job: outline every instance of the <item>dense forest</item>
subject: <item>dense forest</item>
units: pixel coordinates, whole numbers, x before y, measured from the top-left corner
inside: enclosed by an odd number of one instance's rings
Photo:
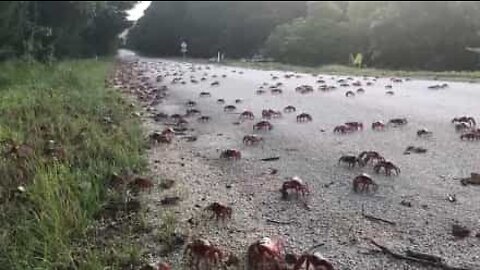
[[[195,57],[210,57],[215,55],[218,49],[224,51],[228,58],[250,57],[257,53],[268,55],[281,62],[306,65],[335,64],[349,64],[353,54],[362,53],[364,66],[391,68],[442,70],[474,69],[478,67],[478,55],[465,49],[480,46],[480,3],[476,2],[450,1],[446,2],[356,2],[352,1],[284,2],[186,2],[163,1],[154,3],[146,10],[145,14],[131,30],[128,37],[128,46],[147,55],[163,56],[180,55],[179,45],[184,39],[189,45],[189,55]]]
[[[2,1],[0,5],[0,57],[20,56],[43,61],[47,61],[56,58],[90,57],[114,53],[118,44],[118,34],[130,26],[131,22],[126,19],[127,15],[126,11],[131,9],[137,1]]]
[[[229,57],[240,57],[254,54],[263,44],[266,38],[277,25],[288,22],[295,18],[306,15],[306,2],[272,2],[262,1],[240,2],[204,1],[200,2],[190,1],[154,1],[145,12],[145,14],[130,31],[128,38],[129,46],[142,53],[152,55],[178,55],[180,41],[186,41],[189,45],[189,54],[195,57],[210,57],[216,54],[218,50],[222,50]]]

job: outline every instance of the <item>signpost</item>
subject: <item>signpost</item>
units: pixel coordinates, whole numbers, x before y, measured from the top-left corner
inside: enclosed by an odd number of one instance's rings
[[[187,47],[187,43],[184,41],[183,41],[180,46],[181,46],[181,51],[183,55],[183,60],[185,61],[187,50],[188,52]]]

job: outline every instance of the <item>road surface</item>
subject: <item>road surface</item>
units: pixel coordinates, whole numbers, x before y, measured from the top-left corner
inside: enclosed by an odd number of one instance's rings
[[[169,97],[154,109],[168,114],[185,113],[187,100],[196,101],[201,114],[211,117],[211,121],[202,124],[196,121],[197,116],[188,118],[191,134],[199,138],[194,142],[186,142],[179,137],[176,144],[154,151],[157,158],[167,162],[177,158],[188,164],[178,168],[173,165],[156,166],[156,172],[163,177],[168,176],[180,181],[185,199],[182,205],[174,209],[183,221],[192,218],[201,220],[204,215],[200,208],[216,200],[229,205],[234,209],[234,218],[225,225],[206,220],[194,228],[182,221],[182,228],[190,231],[190,235],[206,238],[243,258],[249,244],[263,236],[276,236],[285,240],[288,252],[301,253],[313,246],[334,264],[335,269],[427,269],[420,265],[404,263],[381,254],[369,253],[372,248],[367,239],[371,238],[399,252],[409,249],[443,257],[448,264],[480,269],[480,238],[473,236],[480,231],[480,186],[462,186],[457,178],[469,176],[471,172],[480,171],[480,141],[461,141],[451,122],[453,117],[467,115],[480,119],[480,84],[449,82],[447,88],[432,90],[427,87],[445,82],[414,79],[392,82],[390,78],[355,77],[305,74],[277,71],[264,71],[210,64],[192,64],[160,59],[140,58],[149,64],[149,74],[153,77],[163,74],[163,81],[157,84],[169,86]],[[350,168],[337,162],[342,155],[351,154],[357,155],[364,150],[376,150],[400,168],[401,172],[397,177],[374,173],[372,166]],[[307,199],[307,208],[301,199],[282,200],[279,190],[286,177],[298,176],[306,182],[311,192]],[[261,110],[266,109],[282,110],[287,105],[294,105],[298,111],[289,114],[284,113],[282,118],[270,120],[274,127],[271,131],[253,131],[252,125],[261,120]],[[370,174],[379,187],[377,193],[357,194],[352,189],[352,178],[362,173]],[[383,131],[374,131],[369,127],[373,121],[387,121],[393,118],[406,118],[409,124],[399,127],[388,127]],[[333,133],[334,126],[357,120],[364,124],[365,130],[343,135]],[[452,235],[452,225],[457,223],[473,230],[470,237],[457,241]],[[236,161],[219,159],[220,151],[229,148],[240,149],[243,159]],[[339,87],[340,78],[351,84],[359,80],[365,93],[346,98],[345,91],[356,91],[359,87]],[[265,142],[257,146],[247,146],[242,143],[242,136],[253,133],[262,136]],[[254,113],[256,120],[238,123],[239,113],[247,109]],[[426,147],[427,153],[404,155],[407,146]],[[301,112],[309,113],[313,118],[313,122],[297,123],[296,116]],[[328,92],[318,91],[320,78],[328,85],[335,85],[338,89]],[[394,222],[395,225],[369,220],[362,216],[362,207],[366,214]],[[299,85],[311,85],[315,90],[302,95],[294,90]],[[416,133],[422,127],[434,132],[430,138],[419,138]],[[282,94],[271,94],[268,86],[281,82]],[[181,252],[168,258],[175,265],[181,261]],[[235,112],[225,113],[223,107],[230,104],[238,107]],[[278,161],[263,162],[259,159],[280,156]],[[255,93],[262,85],[266,91],[262,96]],[[210,92],[212,97],[199,97],[200,92]],[[164,126],[153,123],[150,128],[161,130]],[[170,83],[175,76],[182,78],[177,84]],[[274,176],[267,173],[273,168],[279,171]],[[449,201],[447,196],[455,196],[456,202]],[[218,104],[216,99],[224,99],[226,104]],[[283,224],[271,223],[268,219],[287,223]],[[386,95],[386,91],[393,91],[395,95]],[[241,99],[242,103],[236,104],[234,99]],[[158,216],[162,210],[153,210]],[[295,74],[288,79],[285,74]],[[191,83],[192,78],[200,82]],[[217,80],[219,85],[211,86]]]

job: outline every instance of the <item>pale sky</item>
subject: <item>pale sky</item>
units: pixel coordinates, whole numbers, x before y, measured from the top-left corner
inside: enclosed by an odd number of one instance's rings
[[[135,21],[142,17],[146,8],[150,5],[152,1],[140,1],[134,8],[129,11],[128,12],[129,16],[127,18],[128,20]]]

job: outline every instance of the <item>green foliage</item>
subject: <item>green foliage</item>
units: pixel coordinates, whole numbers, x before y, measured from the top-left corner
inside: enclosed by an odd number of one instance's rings
[[[175,236],[177,225],[177,220],[175,214],[171,212],[165,212],[162,216],[162,221],[163,221],[162,225],[158,229],[156,233],[156,237],[158,242],[163,244],[165,248],[165,251],[169,252],[173,250],[175,245]]]
[[[465,49],[469,47],[480,47],[480,4],[476,2],[452,1],[443,2],[331,1],[287,2],[185,2],[161,1],[152,4],[128,35],[128,46],[144,54],[175,56],[181,55],[179,45],[185,39],[189,45],[189,55],[195,57],[213,57],[219,49],[232,58],[250,56],[260,51],[281,62],[305,65],[341,64],[346,65],[352,62],[349,56],[353,51],[362,55],[361,65],[357,61],[356,66],[373,66],[383,68],[391,68],[441,70],[475,69],[480,64],[478,55]]]
[[[445,70],[474,69],[478,64],[478,57],[473,53],[466,50],[467,47],[478,47],[480,43],[480,5],[476,2],[353,2],[318,1],[320,2],[309,2],[307,17],[279,26],[273,31],[266,43],[266,49],[269,55],[282,62],[311,65],[328,64],[347,64],[350,52],[360,52],[363,56],[363,64],[376,67]]]
[[[44,62],[51,62],[52,58],[81,57],[99,55],[105,55],[114,53],[117,43],[117,35],[130,25],[126,18],[126,11],[132,8],[136,1],[39,1],[5,1],[0,3],[0,49],[8,51],[31,60],[35,59]]]
[[[144,143],[139,121],[131,116],[132,112],[115,91],[104,88],[104,81],[110,62],[87,60],[64,62],[50,66],[12,62],[4,63],[0,65],[0,138],[1,143],[0,172],[2,179],[0,186],[0,262],[2,269],[101,269],[114,263],[101,256],[103,252],[87,232],[95,215],[109,198],[105,184],[111,173],[127,168],[140,171],[146,166],[142,156]],[[10,147],[5,141],[12,140],[19,144],[28,144],[34,152],[25,159],[20,159],[4,154]],[[45,150],[49,140],[53,140],[63,154],[54,158]],[[111,247],[112,252],[117,253],[132,248],[127,245],[123,247]],[[110,117],[114,123],[106,124],[102,117]],[[16,191],[19,186],[25,187],[26,191],[22,193]]]
[[[259,1],[255,2],[189,1],[154,1],[145,12],[145,14],[129,32],[128,39],[128,46],[144,54],[157,55],[180,55],[180,44],[184,39],[189,45],[189,55],[196,57],[211,57],[217,54],[217,50],[222,50],[229,57],[251,56],[261,48],[266,38],[276,25],[290,21],[294,18],[305,15],[306,5],[304,1],[294,2],[279,2]]]
[[[466,51],[466,47],[480,44],[480,39],[478,18],[480,11],[478,3],[468,2],[417,2],[410,4],[399,2],[391,2],[384,12],[390,15],[372,27],[372,48],[375,53],[373,60],[380,66],[386,66],[396,68],[412,66],[423,69],[473,69],[477,63],[477,59],[474,53]]]
[[[263,70],[280,70],[289,72],[294,71],[303,73],[318,74],[328,74],[346,76],[369,76],[398,77],[412,77],[426,79],[433,79],[457,81],[480,82],[480,71],[442,71],[398,70],[371,68],[364,68],[360,69],[349,66],[339,65],[323,65],[311,67],[311,66],[285,64],[277,62],[268,62],[264,63],[260,62],[245,62],[234,60],[230,60],[225,63],[228,65],[238,66]]]

